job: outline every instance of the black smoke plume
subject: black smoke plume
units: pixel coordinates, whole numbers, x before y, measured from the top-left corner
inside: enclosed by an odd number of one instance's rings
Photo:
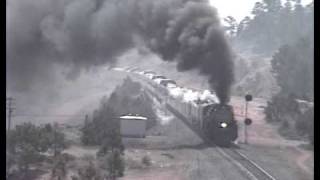
[[[222,31],[216,10],[205,1],[187,0],[70,0],[41,0],[37,1],[31,0],[7,0],[7,39],[6,43],[7,59],[7,85],[11,88],[21,90],[29,90],[33,82],[48,81],[55,65],[60,64],[71,68],[70,73],[70,78],[84,69],[88,69],[92,67],[114,62],[118,56],[139,45],[143,44],[166,61],[176,61],[178,70],[182,71],[196,69],[208,77],[210,85],[216,92],[222,104],[228,102],[230,88],[233,78],[233,67],[230,49]]]

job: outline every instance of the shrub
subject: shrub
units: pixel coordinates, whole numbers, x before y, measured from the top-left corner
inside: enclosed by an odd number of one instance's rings
[[[66,146],[65,138],[63,133],[58,131],[56,127],[52,128],[50,124],[43,126],[37,126],[31,123],[23,123],[25,124],[18,125],[7,134],[8,145],[8,149],[12,154],[12,158],[16,160],[18,168],[23,172],[28,170],[30,164],[36,163],[45,160],[43,153],[51,151],[57,152],[61,152]]]
[[[116,150],[117,151],[110,152],[103,158],[102,167],[102,168],[107,170],[108,175],[107,176],[112,179],[114,179],[117,177],[121,177],[124,175],[125,165],[124,160],[120,151]]]
[[[73,178],[76,178],[82,180],[102,180],[103,178],[102,173],[101,175],[101,170],[91,161],[90,161],[83,167],[78,169],[78,178],[74,176]]]
[[[151,164],[151,160],[149,156],[144,156],[141,161],[142,163],[143,164],[147,166],[150,166]]]

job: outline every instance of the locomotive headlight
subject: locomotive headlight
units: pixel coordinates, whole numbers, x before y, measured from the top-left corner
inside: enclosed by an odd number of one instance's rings
[[[223,128],[225,128],[229,125],[227,123],[223,122],[221,124],[220,122],[220,126]]]

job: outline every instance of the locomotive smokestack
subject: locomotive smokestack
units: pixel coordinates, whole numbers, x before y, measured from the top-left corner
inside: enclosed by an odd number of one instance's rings
[[[82,70],[112,62],[119,56],[131,48],[134,48],[142,44],[158,55],[164,60],[177,62],[177,68],[181,71],[193,69],[198,69],[202,74],[207,76],[212,89],[216,92],[222,104],[228,102],[230,88],[233,78],[233,67],[230,49],[224,35],[216,10],[204,0],[163,0],[159,1],[141,0],[77,0],[73,1],[65,0],[44,0],[40,1],[28,0],[21,1],[17,0],[9,0],[7,4],[7,25],[6,29],[7,35],[7,76],[8,88],[12,88],[28,90],[34,83],[43,82],[49,82],[50,72],[54,72],[56,64],[69,65],[71,73],[77,75]],[[139,43],[136,43],[137,38]]]

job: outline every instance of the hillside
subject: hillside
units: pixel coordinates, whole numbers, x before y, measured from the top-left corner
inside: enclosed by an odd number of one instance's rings
[[[258,55],[254,55],[250,53],[238,53],[237,51],[237,56],[234,61],[235,80],[232,89],[232,95],[242,96],[246,93],[250,93],[257,97],[265,98],[269,99],[274,92],[277,91],[276,83],[270,71],[270,58],[266,57],[262,57]],[[137,67],[146,70],[152,70],[169,78],[176,80],[180,85],[185,86],[192,88],[199,89],[208,89],[209,87],[206,77],[199,74],[197,70],[188,71],[184,72],[178,72],[176,68],[176,64],[173,62],[167,62],[163,61],[157,56],[153,54],[148,53],[147,51],[131,50],[125,55],[119,58],[118,63],[113,66],[126,67]]]

